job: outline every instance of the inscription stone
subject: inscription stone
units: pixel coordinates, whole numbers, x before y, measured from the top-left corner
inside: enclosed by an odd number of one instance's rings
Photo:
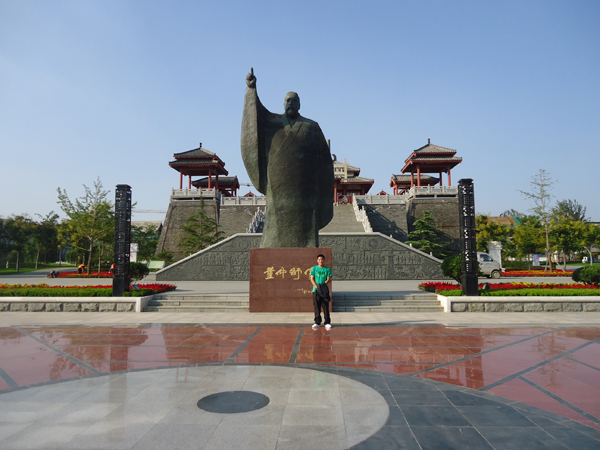
[[[309,277],[311,268],[316,265],[317,255],[321,253],[325,255],[325,265],[331,266],[332,257],[330,248],[261,248],[250,250],[250,283],[249,312],[313,312],[313,302],[312,285]],[[333,275],[335,280],[335,271]]]

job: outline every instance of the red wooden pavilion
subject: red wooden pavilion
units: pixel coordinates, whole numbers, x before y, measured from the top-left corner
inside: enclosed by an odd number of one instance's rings
[[[443,186],[442,173],[447,173],[449,187],[451,184],[451,169],[462,162],[462,158],[455,156],[456,150],[435,145],[430,143],[430,139],[428,139],[428,144],[418,149],[414,150],[411,154],[405,161],[405,165],[401,171],[403,174],[410,173],[410,187],[434,185],[438,182]],[[403,179],[399,179],[395,184],[394,180],[395,174],[391,181],[390,186],[397,186],[396,191],[399,191],[407,185]],[[432,173],[439,174],[439,178],[429,177],[422,176],[422,173]],[[415,172],[417,176],[415,182]],[[402,185],[399,181],[403,181]]]
[[[180,189],[183,189],[183,176],[189,176],[188,188],[192,189],[192,176],[207,176],[207,186],[209,189],[214,187],[219,191],[219,175],[227,176],[228,172],[224,167],[225,163],[214,153],[202,148],[202,142],[199,147],[188,151],[174,154],[175,161],[169,162],[169,166],[176,170],[180,173]]]

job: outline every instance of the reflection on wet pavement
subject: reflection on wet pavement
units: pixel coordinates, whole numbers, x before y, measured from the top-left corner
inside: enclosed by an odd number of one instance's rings
[[[549,327],[455,328],[440,326],[340,326],[328,331],[296,326],[218,326],[153,324],[144,326],[29,326],[0,328],[0,392],[55,381],[135,369],[183,365],[200,365],[210,363],[273,363],[347,367],[406,375],[484,391],[534,406],[564,416],[600,430],[600,328],[586,327],[553,328]]]

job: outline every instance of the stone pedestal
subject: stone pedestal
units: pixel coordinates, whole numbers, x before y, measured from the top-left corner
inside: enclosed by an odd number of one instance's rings
[[[249,312],[313,312],[312,291],[312,285],[309,277],[311,268],[317,264],[317,254],[325,254],[325,265],[332,267],[332,248],[256,248],[250,250],[250,285]]]

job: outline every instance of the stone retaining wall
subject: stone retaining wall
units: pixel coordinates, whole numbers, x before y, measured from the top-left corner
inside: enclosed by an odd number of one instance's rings
[[[0,297],[0,312],[142,312],[143,309],[153,297],[153,295],[142,297],[43,297]]]
[[[444,312],[600,312],[600,296],[560,297],[550,296],[530,297],[449,297],[438,295],[438,298],[444,307]]]
[[[332,249],[332,268],[335,280],[421,280],[444,279],[441,269],[441,260],[413,248],[379,233],[346,233],[320,233],[320,247]],[[233,236],[156,272],[156,280],[160,282],[167,281],[249,281],[249,249],[260,247],[261,233],[243,234],[239,233]]]

